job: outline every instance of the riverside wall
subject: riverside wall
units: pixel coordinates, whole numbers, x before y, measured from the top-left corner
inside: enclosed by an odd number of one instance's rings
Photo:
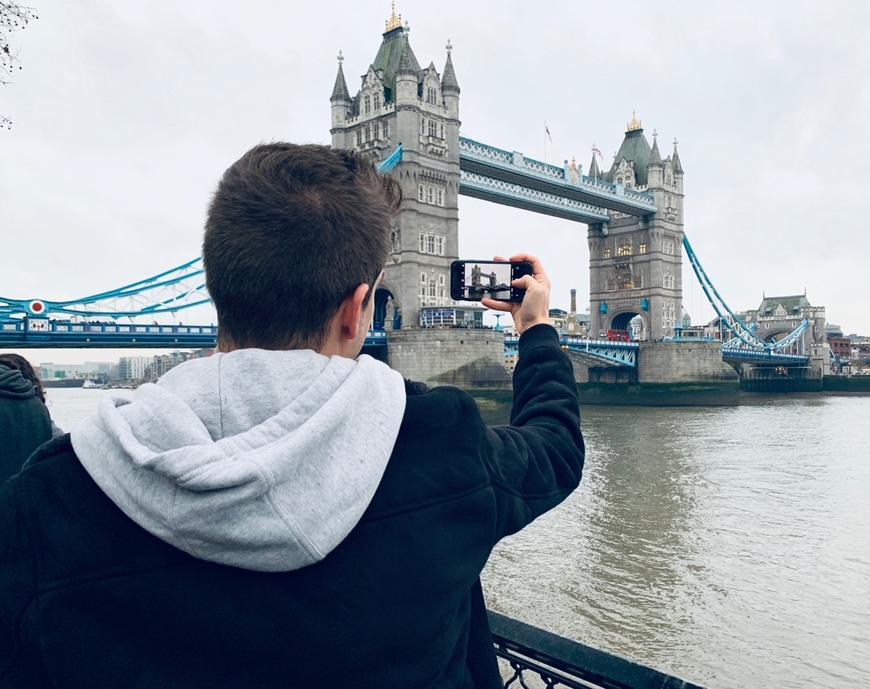
[[[574,365],[575,377],[584,404],[653,406],[727,406],[740,404],[740,392],[817,392],[838,394],[867,394],[870,390],[870,376],[819,376],[806,372],[806,379],[796,371],[784,377],[771,370],[747,371],[741,379],[733,367],[722,360],[720,343],[707,341],[687,342],[657,342],[641,343],[638,353],[638,368],[591,366],[577,353],[566,350]],[[388,348],[377,355],[407,378],[431,385],[453,385],[472,392],[510,391],[511,376],[504,366],[503,333],[492,329],[456,329],[392,330],[388,336]]]

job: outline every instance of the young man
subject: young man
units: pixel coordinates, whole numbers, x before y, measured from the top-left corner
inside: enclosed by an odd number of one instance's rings
[[[478,576],[495,544],[563,500],[578,485],[584,457],[577,393],[570,365],[548,320],[549,283],[539,261],[528,255],[535,272],[515,283],[528,291],[522,304],[487,303],[512,314],[521,338],[510,427],[487,428],[471,398],[453,387],[425,389],[360,352],[389,250],[389,231],[400,200],[397,184],[353,152],[279,143],[254,147],[225,172],[209,209],[203,248],[207,284],[219,318],[218,354],[179,365],[154,385],[141,386],[133,400],[106,399],[95,416],[39,451],[24,471],[0,489],[0,687],[348,687],[500,687]]]

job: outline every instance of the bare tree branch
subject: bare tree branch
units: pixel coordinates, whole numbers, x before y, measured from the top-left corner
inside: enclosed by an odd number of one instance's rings
[[[30,21],[37,20],[38,16],[34,8],[18,4],[9,0],[0,0],[0,84],[4,85],[9,84],[14,72],[22,69],[18,55],[18,50],[11,45],[11,37],[14,32],[25,29]],[[8,116],[0,115],[0,128],[11,128],[12,121]]]

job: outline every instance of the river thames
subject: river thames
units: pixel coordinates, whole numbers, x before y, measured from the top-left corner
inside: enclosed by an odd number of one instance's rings
[[[482,576],[490,608],[551,631],[716,689],[755,687],[870,687],[870,397],[754,397],[739,406],[713,408],[583,407],[583,428],[587,443],[587,461],[581,486],[564,504],[498,546]],[[92,411],[105,394],[132,395],[130,391],[48,389],[51,416],[66,431]],[[490,421],[497,422],[504,410],[493,410]]]

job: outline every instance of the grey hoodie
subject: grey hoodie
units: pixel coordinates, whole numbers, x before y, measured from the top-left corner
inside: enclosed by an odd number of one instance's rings
[[[142,385],[131,400],[107,396],[95,414],[71,431],[72,446],[89,475],[121,510],[150,533],[197,558],[253,570],[286,572],[321,560],[343,540],[361,518],[379,484],[396,439],[406,405],[403,376],[365,354],[355,360],[324,356],[310,350],[276,351],[245,349],[186,362],[168,372],[157,384]]]

